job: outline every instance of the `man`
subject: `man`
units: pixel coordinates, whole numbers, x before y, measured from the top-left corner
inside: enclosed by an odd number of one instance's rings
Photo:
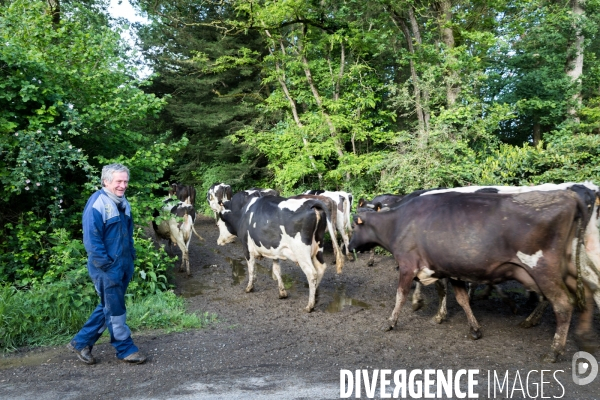
[[[83,240],[88,256],[88,271],[100,299],[100,303],[82,328],[66,347],[75,352],[80,360],[87,364],[93,365],[96,361],[92,354],[92,347],[108,326],[110,335],[110,343],[115,347],[117,359],[134,364],[142,364],[147,358],[139,352],[131,337],[131,332],[126,322],[125,294],[129,283],[133,276],[135,253],[133,241],[133,224],[130,205],[124,196],[129,180],[129,169],[121,164],[112,164],[103,167],[101,180],[103,188],[92,195],[85,206],[83,216]]]

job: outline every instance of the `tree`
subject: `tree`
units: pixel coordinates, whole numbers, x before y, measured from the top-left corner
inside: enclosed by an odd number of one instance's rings
[[[0,277],[29,266],[42,274],[50,256],[46,249],[50,248],[49,234],[62,227],[73,237],[80,237],[80,214],[89,192],[99,185],[98,167],[110,160],[120,159],[132,167],[139,165],[140,169],[132,168],[132,181],[139,177],[137,184],[158,185],[159,176],[153,175],[151,181],[144,181],[144,170],[160,171],[160,163],[143,163],[144,155],[138,149],[155,148],[166,162],[171,151],[153,145],[153,138],[143,134],[142,130],[161,109],[163,101],[140,90],[142,83],[133,78],[136,74],[124,57],[125,52],[118,33],[103,25],[94,12],[76,3],[61,6],[62,13],[58,24],[46,3],[33,0],[16,0],[0,8],[0,35],[3,44],[0,50],[0,118],[0,224],[2,228]],[[12,254],[12,248],[22,248],[25,256],[18,258]],[[135,196],[135,188],[129,194]]]

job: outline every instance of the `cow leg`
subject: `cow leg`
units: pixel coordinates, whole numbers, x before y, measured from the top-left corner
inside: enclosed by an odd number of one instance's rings
[[[343,257],[342,252],[338,244],[334,228],[332,224],[328,220],[327,225],[328,231],[331,237],[332,244],[336,261],[336,271],[339,275],[342,271],[344,265],[344,261]]]
[[[255,261],[256,261],[253,255],[250,255],[248,259],[247,258],[248,272],[248,283],[245,292],[248,293],[252,292],[254,289],[254,283],[256,278]]]
[[[564,280],[551,274],[545,273],[547,269],[540,265],[539,271],[536,275],[536,282],[544,295],[552,305],[556,319],[556,328],[550,352],[545,355],[543,361],[555,363],[559,355],[564,353],[570,323],[572,318],[573,306],[570,301],[567,287]],[[542,262],[546,261],[542,259]]]
[[[399,317],[400,310],[406,299],[408,293],[409,293],[414,274],[409,273],[410,269],[402,268],[402,265],[400,269],[398,286],[396,296],[396,300],[394,309],[391,315],[384,323],[381,328],[382,331],[387,331],[392,330],[395,326]]]
[[[343,228],[341,232],[341,233],[345,248],[346,255],[348,260],[353,261],[354,261],[354,259],[353,255],[349,250],[349,238],[347,233]]]
[[[435,284],[438,295],[439,301],[438,312],[434,317],[434,321],[438,324],[442,323],[446,319],[447,315],[447,292],[448,282],[446,278],[436,280]]]
[[[543,295],[538,293],[539,301],[536,307],[533,311],[524,321],[519,324],[522,328],[530,328],[538,325],[541,321],[543,315],[547,307],[550,303]]]
[[[568,302],[567,296],[564,296],[566,301],[551,302],[553,306],[556,318],[557,324],[556,330],[551,348],[551,352],[546,355],[543,360],[552,363],[556,362],[558,355],[563,354],[565,349],[569,326],[572,316],[572,311],[573,307]]]
[[[313,264],[315,268],[317,276],[316,287],[316,291],[318,291],[318,288],[323,277],[326,269],[327,267],[326,263],[324,261],[323,256],[321,252],[318,252],[321,254],[318,254],[314,257],[312,259]]]
[[[580,350],[593,353],[598,349],[597,339],[593,332],[593,318],[594,310],[593,303],[594,299],[592,290],[591,290],[586,283],[584,286],[585,306],[580,315],[578,323],[575,330],[575,338]],[[576,279],[570,276],[566,280],[566,282],[572,292],[576,292],[577,283]]]
[[[422,293],[422,289],[423,285],[418,281],[415,283],[415,287],[412,298],[412,307],[413,311],[417,311],[417,310],[421,309],[424,304],[424,301]]]
[[[185,268],[187,277],[191,277],[190,267],[189,258],[189,253],[187,248],[186,247],[184,251],[182,251],[182,256],[183,260],[182,264],[185,264]]]
[[[284,284],[281,277],[281,272],[279,262],[279,260],[275,259],[274,258],[273,263],[272,272],[278,282],[279,293],[279,297],[280,299],[287,298],[287,293],[285,289]]]
[[[183,235],[183,233],[178,229],[176,237],[176,245],[180,248],[182,255],[182,262],[179,269],[179,272],[186,270],[187,276],[191,276],[189,264],[189,256],[188,252],[189,238],[186,244]]]
[[[459,304],[463,309],[467,317],[470,328],[470,335],[471,339],[476,340],[482,337],[481,328],[474,315],[471,309],[469,302],[469,298],[466,287],[465,282],[452,279],[450,281],[454,290],[456,299]]]
[[[309,299],[307,307],[303,310],[309,314],[313,309],[315,305],[316,291],[318,279],[318,272],[310,261],[303,260],[299,260],[298,264],[305,274],[308,282],[309,288]]]

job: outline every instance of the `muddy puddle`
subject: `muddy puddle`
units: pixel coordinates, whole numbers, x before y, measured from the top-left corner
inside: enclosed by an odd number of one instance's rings
[[[177,286],[177,290],[180,296],[184,298],[189,298],[197,296],[204,294],[206,290],[214,289],[205,283],[195,279],[184,279],[179,282]],[[209,265],[202,268],[209,268],[212,266]]]
[[[0,357],[0,370],[3,369],[32,366],[45,364],[51,362],[52,360],[60,355],[64,355],[66,351],[63,347],[55,348],[42,351],[35,351],[27,352],[24,356],[16,355]]]
[[[346,290],[344,285],[339,286],[341,287],[336,287],[335,291],[333,295],[333,299],[327,306],[325,311],[330,313],[334,313],[342,311],[344,307],[351,306],[361,307],[366,309],[370,309],[371,305],[367,303],[351,298],[346,295]]]

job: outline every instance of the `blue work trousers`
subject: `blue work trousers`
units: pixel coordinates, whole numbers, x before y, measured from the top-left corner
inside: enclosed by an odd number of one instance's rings
[[[110,336],[110,342],[115,349],[117,358],[122,359],[138,351],[131,337],[131,332],[126,323],[125,293],[132,275],[122,271],[120,267],[106,272],[93,273],[94,286],[100,298],[101,302],[95,309],[81,330],[76,334],[71,343],[78,351],[88,346],[90,350],[108,326]]]

